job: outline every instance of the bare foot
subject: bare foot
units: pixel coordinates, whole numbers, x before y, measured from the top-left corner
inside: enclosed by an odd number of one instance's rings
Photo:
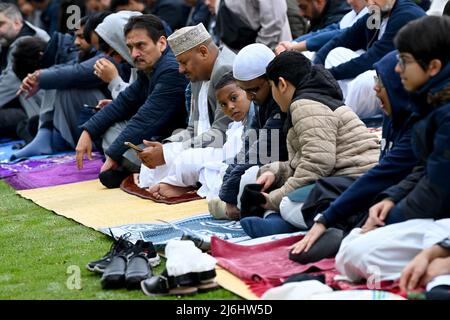
[[[185,187],[175,186],[164,183],[160,183],[159,186],[159,192],[158,190],[159,195],[163,198],[168,198],[177,197],[182,195],[190,191],[195,190],[193,187]]]
[[[158,193],[160,188],[160,184],[156,184],[156,185],[150,187],[146,189],[146,191],[153,195],[153,194]]]

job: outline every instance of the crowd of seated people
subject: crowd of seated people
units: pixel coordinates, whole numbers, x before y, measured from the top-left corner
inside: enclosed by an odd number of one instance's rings
[[[26,143],[10,157],[14,161],[65,151],[75,151],[78,169],[97,151],[103,155],[104,161],[99,173],[100,182],[107,188],[118,188],[124,179],[133,174],[135,184],[156,199],[170,199],[194,191],[207,200],[210,213],[218,219],[239,220],[245,232],[252,238],[306,230],[306,235],[286,252],[290,260],[304,264],[336,256],[336,269],[352,280],[369,279],[372,265],[377,265],[382,280],[398,280],[403,291],[425,286],[431,296],[448,298],[450,282],[450,204],[446,201],[450,194],[450,43],[450,4],[445,1],[427,1],[397,0],[298,0],[298,21],[307,21],[301,36],[289,27],[295,24],[287,12],[293,1],[258,0],[250,1],[220,0],[101,0],[75,1],[82,13],[74,19],[59,12],[69,4],[65,0],[19,1],[0,2],[0,138],[21,139]],[[369,123],[382,128],[381,138],[368,129]]]

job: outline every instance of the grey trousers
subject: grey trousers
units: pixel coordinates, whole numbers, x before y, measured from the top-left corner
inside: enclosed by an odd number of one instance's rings
[[[103,136],[102,145],[103,150],[107,150],[110,147],[127,125],[127,121],[122,121],[115,124],[109,128]],[[139,172],[140,167],[141,163],[140,159],[136,156],[136,152],[131,149],[127,150],[122,156],[126,161],[122,164],[128,171],[135,172]],[[142,144],[138,145],[143,148],[146,147]]]

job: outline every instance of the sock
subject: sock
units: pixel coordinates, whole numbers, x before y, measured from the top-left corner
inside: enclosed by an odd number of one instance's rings
[[[44,128],[40,128],[36,136],[31,143],[27,145],[22,149],[12,155],[10,159],[12,161],[21,158],[27,158],[33,156],[49,154],[53,154],[52,143],[52,129]]]
[[[298,229],[284,220],[278,213],[272,213],[265,218],[255,217],[247,217],[240,220],[240,223],[243,229],[251,238],[255,238],[262,237],[270,235],[286,233],[290,233],[298,231]]]
[[[102,184],[106,187],[111,189],[114,188],[119,188],[123,180],[131,174],[131,173],[119,167],[118,169],[112,170],[112,169],[104,171],[99,174],[99,179]]]
[[[53,129],[52,134],[52,144],[53,152],[60,152],[72,149],[73,151],[73,147],[72,147],[67,143],[59,132],[55,129]]]
[[[339,229],[333,228],[329,228],[312,246],[307,253],[303,252],[299,254],[292,254],[292,252],[289,253],[289,259],[297,262],[301,264],[306,264],[318,261],[326,258],[330,258],[335,256],[338,251],[343,238],[343,231]]]

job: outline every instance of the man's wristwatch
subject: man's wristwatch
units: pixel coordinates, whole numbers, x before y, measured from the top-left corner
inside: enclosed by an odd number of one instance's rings
[[[450,237],[448,238],[447,238],[437,243],[437,245],[438,245],[446,249],[450,250]]]
[[[320,213],[316,215],[313,220],[314,220],[315,223],[320,223],[324,225],[326,228],[327,226],[327,222],[323,214],[321,213]]]

